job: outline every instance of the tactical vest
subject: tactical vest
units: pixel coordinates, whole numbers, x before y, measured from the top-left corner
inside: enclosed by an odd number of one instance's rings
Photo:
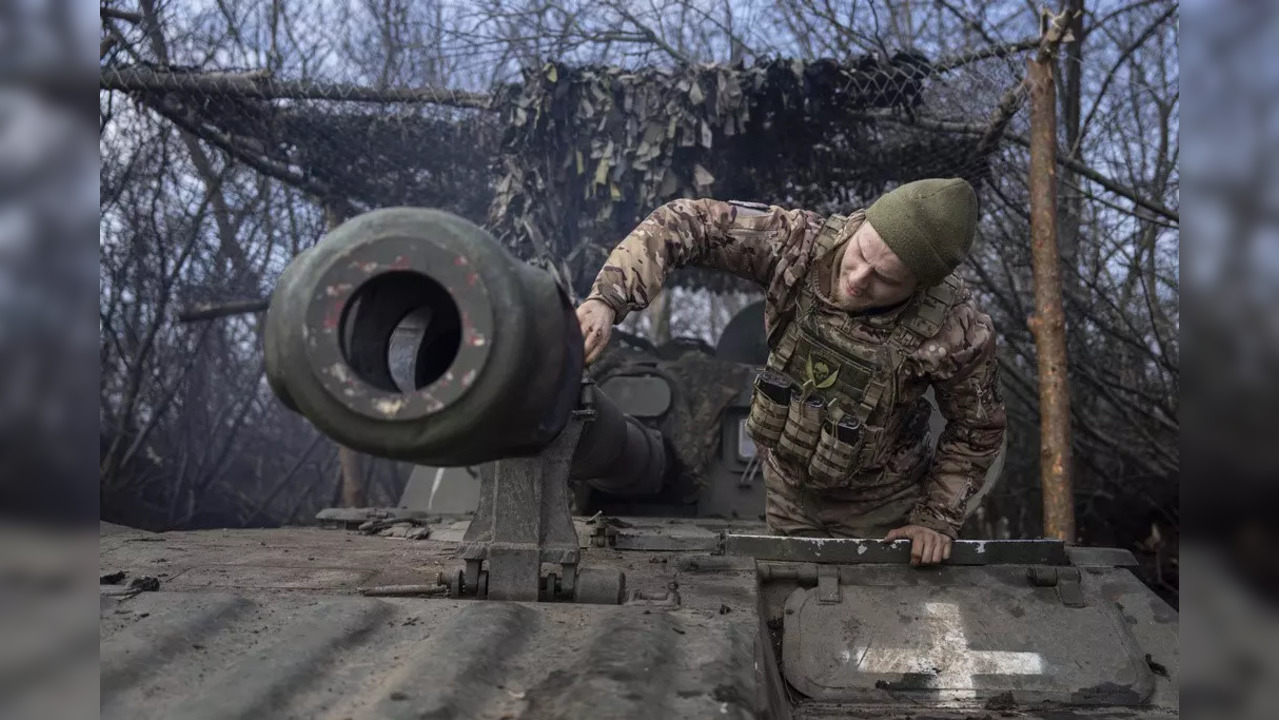
[[[801,279],[794,310],[770,350],[766,369],[756,377],[747,429],[757,445],[776,453],[780,458],[807,470],[809,486],[817,490],[849,488],[856,474],[876,466],[891,441],[882,425],[888,413],[876,413],[877,408],[892,406],[896,376],[906,358],[926,340],[937,333],[956,298],[959,280],[952,274],[939,283],[916,294],[898,316],[886,342],[870,343],[848,332],[855,319],[850,313],[828,309],[819,299],[819,265],[838,244],[848,222],[865,218],[859,213],[851,217],[831,216],[818,233],[806,278]]]

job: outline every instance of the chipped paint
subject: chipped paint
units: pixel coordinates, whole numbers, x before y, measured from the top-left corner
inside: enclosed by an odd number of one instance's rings
[[[407,400],[403,398],[378,398],[373,404],[375,409],[382,414],[389,416],[394,416],[407,404]]]
[[[339,284],[327,286],[324,292],[326,297],[331,298],[340,296],[350,292],[353,287],[352,283],[339,283]]]
[[[864,555],[868,550],[868,546],[864,543],[860,543],[857,551],[858,555]]]
[[[323,321],[322,330],[330,332],[336,330],[340,322],[344,303],[340,302],[329,303]]]
[[[937,689],[942,700],[965,700],[976,698],[975,676],[995,674],[1014,675],[1044,674],[1043,658],[1039,653],[1006,651],[974,650],[969,647],[958,605],[953,603],[924,603],[924,619],[929,635],[919,647],[897,648],[875,647],[869,644],[855,646],[852,651],[859,656],[858,667],[861,672],[924,676],[928,687]],[[846,648],[840,650],[839,657],[843,658],[850,651]]]
[[[975,545],[975,552],[978,554],[984,554],[986,549],[986,541],[978,541]]]
[[[345,363],[338,362],[329,366],[329,373],[337,380],[344,383],[350,383],[352,379]]]
[[[468,387],[472,384],[476,377],[477,373],[476,369],[472,368],[465,373],[462,378],[462,387]]]

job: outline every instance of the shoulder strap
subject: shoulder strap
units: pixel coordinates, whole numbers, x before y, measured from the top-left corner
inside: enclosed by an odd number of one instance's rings
[[[940,329],[948,313],[958,298],[959,278],[952,273],[941,282],[929,288],[917,298],[906,312],[889,338],[889,343],[893,350],[905,356],[917,349],[925,340],[934,336]]]
[[[799,294],[796,305],[801,316],[806,315],[810,310],[815,301],[813,294],[816,285],[818,273],[815,264],[819,258],[823,257],[837,246],[849,217],[838,215],[833,215],[828,218],[819,232],[814,242],[809,259],[809,266],[805,278],[800,281]]]
[[[796,299],[790,310],[784,315],[779,332],[777,345],[770,349],[769,366],[785,367],[794,351],[798,341],[798,324],[795,320],[805,318],[811,311],[814,301],[809,278],[815,277],[813,263],[835,247],[849,218],[838,214],[828,217],[819,231],[810,252],[809,265],[806,276],[797,282],[795,287]]]
[[[850,217],[836,214],[827,218],[814,243],[812,259],[816,259],[835,248]]]

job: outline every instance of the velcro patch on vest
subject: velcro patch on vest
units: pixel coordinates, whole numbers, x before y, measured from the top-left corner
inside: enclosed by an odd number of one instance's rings
[[[815,392],[827,399],[843,398],[848,401],[846,410],[851,410],[851,405],[862,398],[878,369],[875,365],[839,352],[813,337],[807,332],[801,332],[789,365],[787,374],[798,380],[806,392]]]

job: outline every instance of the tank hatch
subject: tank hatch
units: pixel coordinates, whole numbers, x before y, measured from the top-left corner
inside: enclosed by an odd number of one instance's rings
[[[1066,705],[1138,706],[1148,702],[1156,683],[1135,639],[1115,606],[1078,581],[1078,568],[947,567],[926,575],[910,567],[839,567],[838,579],[792,590],[785,601],[782,649],[784,676],[797,690],[815,700],[842,703],[875,703],[911,700],[924,704],[971,703],[1003,696],[1021,706]]]

